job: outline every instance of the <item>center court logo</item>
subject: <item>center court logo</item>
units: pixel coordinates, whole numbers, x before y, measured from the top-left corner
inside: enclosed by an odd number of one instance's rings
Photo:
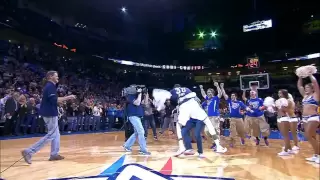
[[[213,177],[199,176],[169,175],[165,175],[153,170],[139,164],[127,164],[118,169],[117,172],[112,175],[108,176],[102,176],[80,177],[67,178],[57,179],[54,180],[179,180],[201,180],[205,179],[218,180],[235,180],[232,178],[225,178]]]

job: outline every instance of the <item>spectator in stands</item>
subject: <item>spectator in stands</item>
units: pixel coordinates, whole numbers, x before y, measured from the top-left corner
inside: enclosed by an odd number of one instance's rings
[[[120,125],[123,125],[124,121],[124,112],[123,107],[120,106],[122,105],[118,105],[117,108],[117,112],[116,116],[117,120],[116,121],[122,124]]]
[[[86,107],[84,102],[81,102],[78,109],[78,126],[77,131],[79,131],[84,130],[84,126],[85,118],[86,117],[85,114],[85,109]]]
[[[94,105],[93,112],[93,129],[96,130],[100,130],[100,125],[101,115],[102,111],[101,106],[99,103],[97,103]]]
[[[27,112],[27,103],[26,105],[27,101],[26,96],[22,95],[20,95],[18,99],[18,103],[17,118],[16,118],[14,134],[17,135],[21,135],[21,126],[23,126],[26,118]]]
[[[27,104],[27,115],[26,120],[24,126],[25,124],[24,130],[24,134],[26,134],[29,126],[30,126],[30,134],[36,133],[35,132],[37,124],[37,114],[38,114],[36,106],[36,102],[34,98],[30,98],[28,103]]]
[[[17,117],[17,113],[19,106],[18,100],[20,95],[16,92],[14,93],[13,93],[12,97],[8,98],[5,104],[5,113],[6,119],[5,123],[4,128],[5,135],[10,135],[13,133],[13,129],[16,127]]]
[[[108,129],[110,130],[114,127],[115,117],[117,111],[116,106],[114,103],[111,103],[107,110],[108,124]]]
[[[62,132],[64,132],[66,128],[67,122],[66,111],[64,110],[63,103],[59,102],[58,103],[58,115],[59,123],[58,121],[59,126],[59,130]]]
[[[92,118],[93,109],[92,102],[88,100],[86,104],[85,110],[86,114],[85,123],[85,128],[83,128],[87,131],[88,131],[92,130],[90,129],[90,125],[92,125],[92,121],[93,117]]]

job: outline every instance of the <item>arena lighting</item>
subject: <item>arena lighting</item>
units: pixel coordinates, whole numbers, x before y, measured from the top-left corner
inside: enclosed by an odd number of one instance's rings
[[[69,49],[66,45],[62,44],[53,43],[53,45],[64,49],[69,50],[72,52],[76,52],[76,48],[71,48]]]
[[[307,55],[307,58],[310,59],[316,58],[320,57],[320,53],[313,53],[315,54],[311,54]]]
[[[124,14],[125,13],[127,12],[127,9],[124,7],[122,7],[121,10]]]
[[[198,38],[201,39],[203,39],[205,35],[205,33],[200,31],[198,34]]]
[[[210,35],[213,39],[214,38],[217,36],[217,33],[214,31],[211,31]]]
[[[114,62],[114,63],[126,65],[142,67],[151,68],[159,69],[172,70],[178,69],[183,70],[202,70],[206,67],[202,66],[184,66],[166,65],[156,65],[141,63],[139,63],[131,61],[122,60],[110,58],[106,59]],[[92,56],[99,58],[103,58],[103,57],[95,55]]]
[[[243,28],[243,32],[246,32],[260,30],[270,28],[272,27],[272,21],[271,19],[269,20],[258,21],[252,22],[252,23],[248,25],[244,25]]]
[[[319,58],[320,57],[320,53],[315,53],[311,54],[303,56],[296,57],[287,59],[288,61],[292,61],[307,60],[317,58]],[[271,62],[281,62],[286,60],[271,60],[273,61],[268,61]]]

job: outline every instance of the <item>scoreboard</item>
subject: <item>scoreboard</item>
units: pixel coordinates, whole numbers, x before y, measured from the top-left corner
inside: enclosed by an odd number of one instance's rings
[[[247,65],[248,69],[250,69],[259,68],[260,66],[259,58],[257,57],[250,57],[252,58],[247,58]]]

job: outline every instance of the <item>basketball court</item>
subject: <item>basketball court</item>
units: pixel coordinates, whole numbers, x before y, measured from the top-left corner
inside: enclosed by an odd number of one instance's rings
[[[46,147],[33,157],[33,161],[31,165],[26,164],[23,160],[19,162],[1,174],[2,178],[10,180],[24,180],[28,179],[32,180],[55,179],[71,179],[75,178],[80,179],[129,179],[134,176],[144,180],[169,179],[226,179],[249,180],[319,180],[319,165],[306,162],[304,159],[312,154],[311,148],[307,142],[301,142],[300,146],[301,150],[298,154],[286,157],[280,157],[276,155],[281,149],[282,140],[276,139],[270,140],[270,148],[262,145],[257,147],[248,139],[245,146],[238,145],[230,150],[225,154],[216,154],[209,149],[209,144],[204,144],[206,158],[200,159],[196,156],[192,156],[176,158],[172,156],[177,149],[177,141],[173,137],[165,136],[158,141],[151,139],[148,140],[148,148],[152,154],[150,157],[137,155],[138,145],[133,146],[133,155],[126,155],[121,147],[124,141],[124,132],[107,133],[68,135],[61,136],[61,154],[65,156],[65,160],[53,162],[48,161],[50,149],[50,145],[44,146]],[[21,158],[20,151],[38,140],[39,137],[8,140],[1,140],[1,172],[5,169]],[[196,143],[192,145],[196,149]]]
[[[34,156],[32,165],[25,164],[21,157],[21,150],[29,146],[37,141],[39,137],[5,140],[1,140],[1,172],[6,169],[1,175],[1,177],[9,180],[24,180],[28,179],[32,180],[55,179],[91,179],[102,180],[111,179],[124,180],[133,179],[152,180],[181,179],[198,180],[202,179],[251,180],[319,180],[319,165],[312,163],[306,162],[304,158],[312,156],[312,149],[308,142],[304,141],[300,142],[300,146],[301,150],[294,155],[284,157],[280,157],[276,154],[281,151],[282,145],[281,135],[277,132],[272,132],[270,136],[270,147],[264,146],[263,141],[261,146],[256,146],[253,141],[247,140],[244,146],[237,145],[224,154],[218,154],[209,149],[211,144],[204,142],[205,158],[200,159],[196,156],[178,157],[180,158],[172,157],[178,148],[176,139],[169,136],[164,136],[157,141],[150,138],[148,140],[148,150],[153,154],[150,156],[142,156],[137,153],[139,149],[138,145],[134,146],[133,154],[125,154],[122,147],[124,140],[124,132],[112,132],[110,133],[82,134],[61,136],[61,155],[65,156],[65,160],[53,162],[48,161],[50,146],[47,146]],[[265,74],[240,75],[240,89],[245,90],[249,90],[253,85],[260,89],[269,89],[269,74]],[[221,141],[227,147],[227,137]],[[21,161],[10,167],[14,163],[20,159]],[[196,143],[192,145],[196,149]]]

